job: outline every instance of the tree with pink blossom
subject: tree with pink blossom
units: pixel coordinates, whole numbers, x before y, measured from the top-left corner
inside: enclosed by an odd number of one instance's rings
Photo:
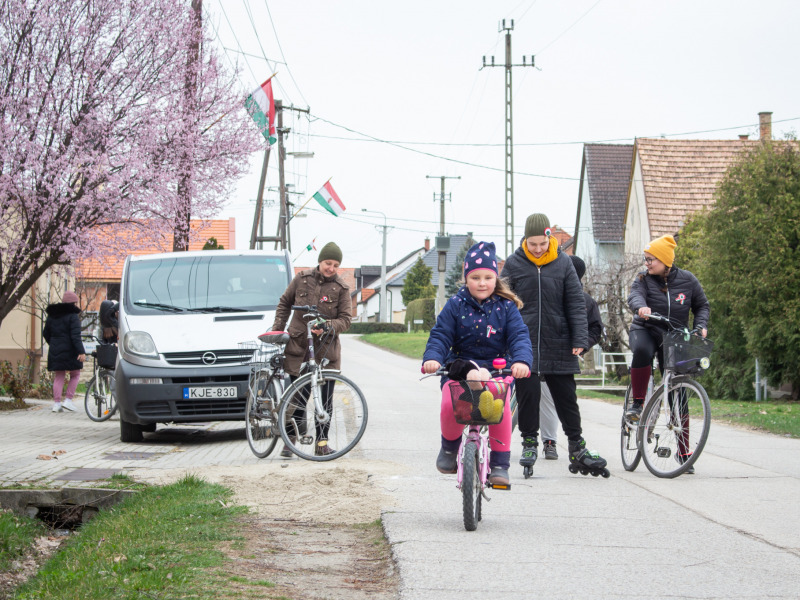
[[[235,72],[225,68],[205,32],[199,13],[199,1],[153,0],[0,0],[0,185],[0,323],[49,267],[72,264],[78,259],[130,252],[131,239],[143,248],[162,243],[176,232],[176,248],[188,247],[188,219],[206,219],[217,213],[248,165],[249,154],[259,148],[260,136],[245,111]],[[120,235],[107,235],[109,225]]]

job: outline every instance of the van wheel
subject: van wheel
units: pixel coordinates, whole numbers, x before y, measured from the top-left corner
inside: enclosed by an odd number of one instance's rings
[[[137,443],[143,441],[143,431],[141,426],[136,424],[130,423],[120,419],[120,440],[123,442]]]
[[[140,426],[142,431],[152,433],[156,431],[157,427],[157,423],[147,423],[149,424],[142,425]]]

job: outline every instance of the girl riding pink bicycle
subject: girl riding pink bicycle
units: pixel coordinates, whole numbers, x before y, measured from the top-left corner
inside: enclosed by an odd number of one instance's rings
[[[444,365],[448,365],[448,379],[453,380],[474,380],[476,386],[491,379],[489,371],[495,358],[505,358],[511,366],[511,373],[516,378],[528,377],[533,356],[530,337],[519,310],[522,303],[498,276],[494,243],[480,242],[468,249],[464,264],[465,285],[447,302],[438,316],[429,338],[423,358],[423,373],[434,373]],[[457,470],[457,455],[464,426],[456,421],[449,387],[443,387],[440,417],[441,431],[441,449],[436,462],[437,469],[442,473],[455,474]],[[489,481],[491,485],[509,485],[511,425],[510,404],[506,401],[501,422],[489,427],[491,453],[489,465],[491,470]],[[443,378],[442,386],[448,381]]]

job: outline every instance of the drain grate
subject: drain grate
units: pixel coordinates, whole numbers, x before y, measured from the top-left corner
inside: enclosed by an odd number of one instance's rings
[[[89,481],[107,479],[120,472],[120,469],[101,469],[81,468],[55,477],[56,480],[75,481]]]
[[[103,459],[110,460],[147,460],[155,456],[160,456],[160,453],[148,452],[117,452],[115,453],[107,454]]]

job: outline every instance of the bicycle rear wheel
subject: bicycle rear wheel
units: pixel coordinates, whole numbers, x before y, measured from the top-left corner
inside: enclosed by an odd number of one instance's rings
[[[631,403],[631,388],[629,385],[626,391],[621,422],[620,439],[620,449],[622,462],[623,466],[626,471],[634,471],[640,462],[641,456],[638,445],[637,426],[629,422],[625,416]]]
[[[301,458],[314,461],[327,461],[335,459],[352,450],[361,438],[367,426],[368,412],[366,400],[360,389],[350,380],[337,372],[322,370],[318,377],[317,393],[321,399],[326,414],[317,416],[313,393],[311,389],[313,373],[308,373],[298,378],[284,393],[278,419],[278,423],[283,441],[292,452]]]
[[[463,517],[465,529],[469,531],[475,531],[481,518],[481,486],[478,456],[478,445],[471,440],[464,447],[462,459],[462,479],[461,486],[463,505]]]
[[[259,458],[266,458],[273,450],[278,440],[278,436],[274,420],[275,408],[282,395],[282,384],[276,379],[271,377],[271,372],[267,370],[262,370],[253,375],[246,405],[246,432],[248,443],[254,455]]]
[[[644,408],[638,429],[639,445],[644,463],[652,474],[663,478],[673,478],[685,472],[692,467],[699,457],[707,441],[710,424],[710,404],[707,394],[701,385],[689,377],[673,377],[670,382],[670,388],[666,394],[663,385],[658,388]]]
[[[116,410],[116,401],[113,388],[114,384],[113,376],[110,371],[104,369],[100,369],[95,377],[89,382],[85,396],[85,410],[90,419],[96,422],[106,421],[113,415]]]

